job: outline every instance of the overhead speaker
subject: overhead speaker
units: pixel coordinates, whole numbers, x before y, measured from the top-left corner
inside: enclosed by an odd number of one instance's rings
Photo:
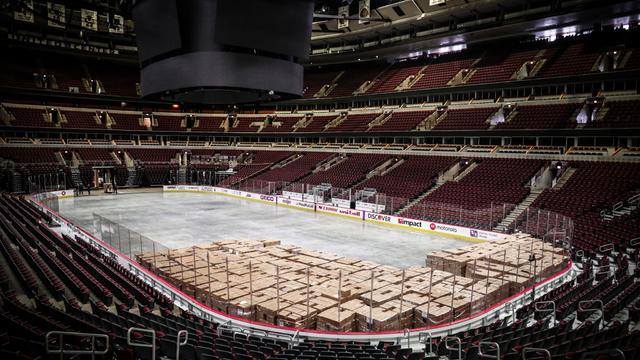
[[[144,98],[193,103],[224,104],[250,103],[300,97],[303,90],[303,67],[298,62],[308,58],[313,14],[313,0],[136,0],[132,9],[135,24],[141,73],[141,91]]]

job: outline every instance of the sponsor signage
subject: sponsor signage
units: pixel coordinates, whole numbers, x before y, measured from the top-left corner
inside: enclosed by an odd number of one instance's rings
[[[374,212],[379,213],[377,212],[383,211],[385,210],[385,206],[380,204],[369,203],[360,201],[356,201],[356,209]]]
[[[315,204],[313,203],[296,200],[288,199],[283,199],[281,198],[278,202],[286,205],[308,209],[315,210]]]
[[[332,198],[331,201],[331,203],[333,206],[346,208],[350,208],[351,206],[350,200],[346,199]]]
[[[334,214],[361,219],[363,218],[363,211],[350,209],[351,208],[343,208],[319,204],[316,207],[316,211],[321,212]]]
[[[289,196],[279,196],[259,194],[224,188],[205,186],[171,185],[162,187],[166,191],[198,191],[228,194],[240,197],[259,200],[265,202],[285,205],[320,212],[340,215],[374,222],[385,223],[411,229],[456,236],[472,240],[491,241],[499,240],[505,238],[505,234],[440,223],[395,216],[346,207],[311,202],[293,198]],[[65,196],[62,191],[43,194],[45,196],[54,197],[49,194],[61,194],[56,196]],[[293,194],[306,195],[299,193],[291,193],[287,192],[289,195]]]

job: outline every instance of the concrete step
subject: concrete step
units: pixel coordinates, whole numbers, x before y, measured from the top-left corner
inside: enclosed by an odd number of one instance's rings
[[[543,191],[544,190],[532,190],[530,194],[509,213],[505,217],[494,229],[495,230],[503,232],[507,230],[520,215],[536,200]]]

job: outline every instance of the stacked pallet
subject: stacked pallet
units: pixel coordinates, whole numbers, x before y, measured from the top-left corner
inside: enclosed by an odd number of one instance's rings
[[[500,284],[498,294],[500,298],[507,294],[513,294],[525,287],[532,284],[534,280],[546,278],[559,271],[566,265],[565,249],[546,243],[527,234],[518,233],[499,241],[483,243],[463,248],[443,250],[429,253],[425,262],[427,267],[439,269],[468,278],[480,280],[499,280]]]
[[[466,317],[503,299],[519,288],[513,284],[526,284],[533,276],[527,267],[530,261],[519,261],[532,254],[538,254],[538,274],[550,274],[564,260],[559,250],[538,243],[523,250],[524,239],[514,236],[513,240],[520,244],[520,254],[513,256],[513,244],[508,241],[462,249],[441,251],[428,255],[427,267],[413,266],[402,270],[394,267],[282,244],[274,240],[252,241],[222,241],[202,246],[167,250],[160,253],[142,253],[137,256],[138,262],[197,299],[215,309],[241,318],[289,327],[333,331],[384,331],[439,324]]]

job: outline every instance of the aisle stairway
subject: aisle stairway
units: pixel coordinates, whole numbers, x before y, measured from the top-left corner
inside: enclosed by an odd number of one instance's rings
[[[505,232],[522,213],[536,200],[543,191],[543,189],[539,189],[537,190],[532,190],[529,195],[508,214],[505,217],[493,230],[500,232]]]

